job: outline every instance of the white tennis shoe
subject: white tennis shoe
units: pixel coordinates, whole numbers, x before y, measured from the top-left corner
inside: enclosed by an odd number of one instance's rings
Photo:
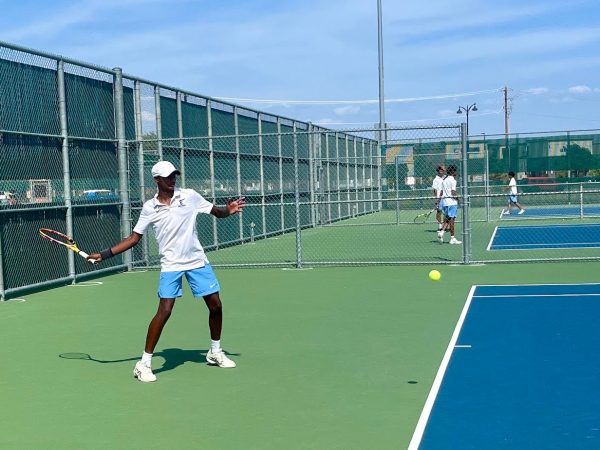
[[[157,377],[153,373],[150,366],[148,366],[140,360],[136,364],[134,368],[133,373],[134,377],[143,382],[153,382],[157,380]]]
[[[207,363],[211,365],[217,365],[222,368],[236,368],[236,363],[227,357],[223,351],[224,350],[215,351],[214,353],[212,349],[207,352],[206,359]]]
[[[456,245],[462,244],[462,241],[457,240],[455,237],[452,237],[449,242],[449,244]]]
[[[520,215],[524,213],[525,213],[525,209],[521,209],[518,213],[518,215]]]
[[[444,238],[444,232],[445,231],[441,230],[437,232],[438,239],[440,243],[443,243],[444,241],[443,236]]]

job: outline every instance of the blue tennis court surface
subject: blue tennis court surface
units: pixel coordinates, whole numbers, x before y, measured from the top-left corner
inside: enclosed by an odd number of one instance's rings
[[[600,247],[600,224],[576,224],[572,225],[561,225],[497,227],[494,232],[487,249],[490,250],[515,250],[538,249],[575,248],[595,248]]]
[[[510,214],[501,214],[500,218],[503,220],[517,219],[534,218],[563,217],[575,217],[596,216],[600,215],[600,206],[582,206],[578,205],[576,206],[550,207],[533,207],[525,208],[525,213],[518,215],[518,208],[513,208],[512,213]]]
[[[600,370],[598,346],[600,342],[600,284],[570,285],[479,286],[472,289],[437,375],[409,448],[418,449],[600,449]]]

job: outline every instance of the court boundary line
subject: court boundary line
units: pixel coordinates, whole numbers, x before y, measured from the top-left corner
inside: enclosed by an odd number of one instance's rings
[[[486,250],[489,251],[491,251],[491,247],[493,242],[495,238],[495,236],[498,230],[499,226],[495,226],[494,230],[492,234]]]
[[[600,282],[586,282],[582,283],[538,283],[516,284],[483,284],[475,285],[475,287],[511,287],[532,286],[577,286],[584,285],[589,286],[596,285],[600,285]]]
[[[523,228],[527,229],[540,228],[544,228],[567,227],[600,227],[600,224],[594,223],[590,223],[588,224],[558,224],[536,225],[528,225],[506,226],[498,226],[499,228],[512,229],[518,229]]]
[[[489,251],[500,250],[560,250],[570,250],[578,248],[596,248],[600,247],[600,241],[598,241],[598,245],[591,247],[586,246],[592,244],[592,242],[581,242],[587,247],[566,247],[566,246],[575,244],[575,242],[565,242],[562,247],[554,247],[550,245],[546,245],[545,247],[524,247],[526,248],[520,247],[509,247],[508,244],[503,244],[505,248],[494,248]],[[523,246],[530,245],[528,246],[539,245],[545,245],[543,244],[520,244]]]
[[[580,293],[576,294],[526,294],[520,295],[516,294],[496,295],[477,295],[473,298],[483,298],[481,299],[490,298],[515,298],[524,297],[528,298],[543,297],[592,297],[596,296],[596,297],[600,296],[600,293],[595,294],[591,293]],[[546,286],[545,284],[540,286]]]
[[[469,294],[458,320],[451,338],[441,363],[439,367],[430,391],[416,426],[411,440],[407,450],[418,450],[434,404],[436,399],[448,365],[455,347],[457,341],[473,297],[477,285],[473,285],[470,290]]]

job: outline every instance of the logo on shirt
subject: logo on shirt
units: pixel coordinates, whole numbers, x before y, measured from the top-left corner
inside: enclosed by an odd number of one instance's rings
[[[183,207],[185,206],[184,201],[184,199],[179,199],[179,207]]]

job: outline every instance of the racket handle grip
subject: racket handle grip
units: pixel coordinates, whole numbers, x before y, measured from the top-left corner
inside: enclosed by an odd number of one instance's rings
[[[88,258],[88,256],[90,255],[83,251],[79,251],[79,255],[86,259]],[[96,264],[97,262],[98,261],[94,259],[90,259],[89,262],[93,264]]]

